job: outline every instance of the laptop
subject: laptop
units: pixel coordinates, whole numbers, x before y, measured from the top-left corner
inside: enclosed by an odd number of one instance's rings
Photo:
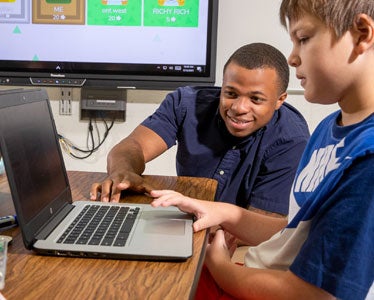
[[[40,254],[64,256],[146,260],[185,260],[193,254],[193,246],[192,216],[180,211],[176,207],[164,208],[153,208],[150,204],[108,203],[89,201],[72,201],[72,196],[55,125],[47,93],[44,89],[13,89],[0,92],[0,147],[17,216],[25,247]],[[95,226],[101,227],[96,231]]]

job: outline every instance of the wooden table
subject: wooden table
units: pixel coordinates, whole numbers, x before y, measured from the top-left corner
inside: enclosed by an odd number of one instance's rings
[[[8,249],[8,258],[5,287],[1,292],[8,300],[29,299],[61,299],[65,300],[78,299],[187,299],[193,298],[204,258],[206,241],[206,231],[199,232],[194,234],[194,247],[193,256],[184,262],[157,262],[101,259],[40,256],[24,248],[19,228],[14,228],[1,233],[14,237]],[[165,189],[172,189],[192,197],[209,200],[213,200],[217,184],[215,180],[202,178],[144,175],[146,181],[156,188]],[[90,186],[93,182],[100,181],[107,175],[103,173],[83,172],[72,171],[68,174],[72,189],[73,200],[88,199]],[[3,175],[0,179],[0,215],[14,214],[14,210],[6,179]],[[143,195],[130,194],[123,198],[128,202],[149,203],[151,199]]]

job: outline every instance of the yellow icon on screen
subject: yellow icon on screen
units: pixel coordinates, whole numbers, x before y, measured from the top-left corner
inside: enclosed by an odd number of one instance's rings
[[[15,2],[17,0],[0,0],[0,2],[9,2],[7,3],[11,2]]]
[[[124,5],[128,4],[128,0],[101,0],[102,4],[105,5]]]
[[[158,0],[158,4],[161,6],[184,6],[185,2],[185,0]]]

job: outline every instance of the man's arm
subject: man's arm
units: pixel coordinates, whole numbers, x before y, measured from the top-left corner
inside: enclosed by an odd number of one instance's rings
[[[145,163],[155,158],[167,150],[167,145],[161,137],[153,131],[139,124],[129,136],[125,138],[119,143],[112,148],[108,155],[107,162],[107,170],[108,176],[102,183],[94,183],[91,188],[91,200],[97,200],[99,191],[101,194],[101,201],[108,202],[108,201],[117,202],[119,201],[121,190],[130,189],[138,191],[147,191],[147,187],[143,186],[143,180],[141,175],[145,168]]]
[[[144,171],[145,163],[149,162],[167,150],[167,146],[163,139],[156,133],[152,130],[142,125],[138,125],[131,134],[111,149],[108,155],[107,164],[107,170],[109,175],[119,169],[126,169],[135,173],[140,174]],[[119,161],[125,165],[123,166],[118,164]]]

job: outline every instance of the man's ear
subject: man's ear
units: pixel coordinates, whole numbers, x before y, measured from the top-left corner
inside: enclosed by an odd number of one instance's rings
[[[286,92],[285,92],[281,94],[278,99],[276,103],[276,105],[275,110],[278,110],[282,105],[286,99],[288,95]]]
[[[363,53],[374,46],[374,20],[366,14],[358,14],[353,25],[352,32],[354,36],[355,40],[355,52],[359,55]]]

